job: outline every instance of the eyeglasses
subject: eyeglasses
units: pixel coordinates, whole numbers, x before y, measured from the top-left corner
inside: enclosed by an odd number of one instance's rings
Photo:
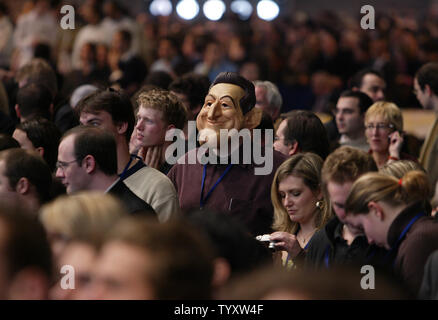
[[[56,168],[59,169],[65,170],[69,165],[75,162],[77,162],[77,159],[67,162],[61,161],[57,161],[56,164]]]
[[[377,124],[369,124],[365,126],[366,130],[371,130],[376,129],[380,131],[380,130],[384,130],[393,129],[394,127],[394,125],[392,124],[379,123]]]

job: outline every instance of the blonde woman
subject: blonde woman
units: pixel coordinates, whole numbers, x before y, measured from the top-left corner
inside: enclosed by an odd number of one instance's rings
[[[315,232],[326,224],[330,217],[330,205],[325,201],[321,186],[321,169],[324,161],[318,155],[311,153],[300,153],[293,156],[284,162],[278,169],[275,174],[271,190],[271,197],[274,208],[274,220],[273,229],[277,231],[270,235],[270,241],[275,242],[275,249],[283,251],[282,258],[286,267],[293,266],[296,262],[298,256],[301,255],[310,243],[311,239]]]
[[[53,201],[43,206],[40,211],[40,218],[48,234],[54,256],[56,261],[70,240],[74,239],[88,241],[96,243],[101,241],[104,235],[117,220],[126,214],[126,210],[123,205],[119,200],[108,194],[97,192],[80,192],[73,195],[64,195],[57,198]]]
[[[403,143],[403,119],[401,110],[393,103],[382,101],[380,101],[373,104],[367,111],[365,115],[365,134],[370,147],[370,151],[378,167],[379,168],[388,162],[404,159],[416,161],[414,157],[401,152],[401,150]]]
[[[400,179],[380,173],[368,173],[358,179],[353,185],[346,202],[346,223],[356,228],[363,229],[370,244],[375,244],[385,248],[389,251],[386,257],[386,263],[393,268],[396,275],[401,277],[415,295],[418,291],[421,283],[425,263],[429,255],[438,248],[438,225],[434,219],[427,214],[424,204],[430,192],[427,176],[423,171],[409,171]]]

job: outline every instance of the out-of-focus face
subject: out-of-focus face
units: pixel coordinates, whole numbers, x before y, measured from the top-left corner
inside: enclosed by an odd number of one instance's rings
[[[267,91],[264,87],[258,86],[255,87],[256,100],[256,104],[255,106],[262,109],[263,110],[267,111],[269,108],[269,103],[267,97]]]
[[[366,235],[369,244],[374,244],[381,247],[385,247],[386,249],[390,249],[387,240],[388,226],[375,215],[373,211],[371,211],[367,214],[355,214],[357,215],[348,214],[345,219],[345,221],[350,230],[362,230]]]
[[[18,196],[18,194],[10,185],[9,179],[5,174],[6,169],[6,165],[5,160],[0,160],[0,200],[4,202],[8,202],[16,200]]]
[[[113,49],[120,53],[125,53],[128,49],[129,51],[129,47],[127,43],[124,39],[122,33],[118,32],[116,32],[113,37],[112,42],[112,49]]]
[[[386,85],[384,80],[374,74],[367,74],[363,77],[362,82],[362,84],[359,90],[367,94],[373,101],[374,102],[384,100],[385,96],[385,93]]]
[[[169,40],[162,40],[159,42],[158,55],[159,57],[163,59],[172,59],[175,54],[175,50],[172,44]]]
[[[274,139],[274,143],[273,145],[275,150],[287,156],[291,156],[292,145],[289,144],[285,139],[284,131],[287,125],[287,121],[285,118],[280,124],[276,132]]]
[[[280,109],[272,107],[269,103],[267,96],[267,89],[263,87],[259,86],[256,86],[255,89],[256,99],[256,103],[255,107],[260,108],[271,116],[272,120],[275,121],[278,117]]]
[[[92,45],[89,43],[85,43],[82,47],[80,51],[80,58],[82,62],[92,63],[95,57],[95,53],[93,52]]]
[[[428,96],[425,91],[427,90],[422,90],[418,82],[417,78],[415,78],[414,81],[414,92],[416,96],[417,99],[423,107],[423,108],[428,109],[433,109],[433,105],[429,96]]]
[[[82,300],[89,299],[91,296],[90,287],[92,275],[92,270],[93,270],[96,257],[96,252],[94,248],[88,244],[77,242],[73,242],[65,248],[57,264],[58,266],[58,274],[61,270],[62,266],[69,265],[74,268],[75,276],[75,290],[62,289],[60,280],[50,289],[50,299],[61,300]]]
[[[211,43],[207,45],[207,46],[204,53],[204,61],[208,62],[210,64],[214,65],[220,62],[223,56],[223,51],[221,47],[217,44],[215,43]]]
[[[205,99],[204,105],[199,113],[196,121],[198,130],[208,129],[212,130],[216,133],[216,137],[218,144],[220,141],[220,130],[225,129],[229,130],[234,129],[241,130],[244,126],[244,117],[240,105],[240,100],[245,94],[244,90],[239,86],[232,84],[224,83],[220,83],[211,87]]]
[[[327,191],[329,195],[331,203],[336,215],[343,224],[346,216],[345,209],[345,203],[352,186],[352,182],[348,182],[341,184],[331,181],[327,182]]]
[[[360,109],[358,103],[358,99],[353,97],[341,97],[338,101],[336,106],[335,113],[335,118],[339,133],[354,137],[364,133],[364,117],[360,113]]]
[[[94,299],[137,300],[145,300],[154,299],[153,289],[149,283],[147,277],[148,271],[151,267],[149,258],[146,252],[140,248],[117,241],[113,241],[105,244],[98,258],[94,273],[92,288]]]
[[[292,222],[305,223],[313,219],[316,207],[317,197],[307,185],[305,185],[302,178],[290,175],[279,182],[278,190],[281,201],[289,216]]]
[[[8,234],[7,225],[0,219],[0,299],[5,300],[9,298],[8,293],[8,289],[10,285],[11,280],[8,274],[8,261],[7,257],[6,248],[8,240]]]
[[[18,129],[15,129],[13,134],[13,138],[18,141],[21,147],[21,148],[29,150],[35,150],[35,148],[32,143],[27,136],[26,132],[22,130]]]
[[[137,114],[136,134],[137,142],[143,147],[147,147],[151,146],[162,145],[165,141],[165,136],[167,127],[165,123],[162,118],[163,116],[163,111],[150,108],[140,106],[139,110]]]
[[[250,81],[254,81],[259,79],[261,78],[260,74],[260,70],[258,65],[256,63],[252,62],[247,62],[243,64],[239,71],[240,75]]]
[[[82,190],[86,190],[89,183],[89,179],[88,175],[75,158],[74,151],[74,135],[70,135],[61,141],[58,150],[58,160],[56,173],[56,177],[60,179],[62,183],[66,188],[66,192],[69,194]]]
[[[365,133],[368,143],[372,151],[382,153],[387,152],[389,147],[389,136],[393,131],[392,125],[385,119],[383,115],[375,115],[369,117],[366,122],[365,125],[366,128]]]

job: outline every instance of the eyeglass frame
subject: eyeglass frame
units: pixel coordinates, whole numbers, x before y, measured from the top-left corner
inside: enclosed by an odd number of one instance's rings
[[[59,169],[63,170],[63,171],[71,164],[75,162],[78,162],[78,159],[74,159],[74,160],[66,162],[62,161],[57,161],[55,165],[56,168]]]
[[[391,123],[387,124],[378,123],[375,125],[370,125],[372,124],[365,125],[365,130],[371,130],[375,129],[379,131],[384,130],[395,129],[395,126],[392,124]]]

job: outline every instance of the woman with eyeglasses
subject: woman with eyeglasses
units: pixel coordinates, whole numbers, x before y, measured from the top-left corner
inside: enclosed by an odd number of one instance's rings
[[[388,162],[400,160],[408,160],[417,161],[417,159],[401,151],[404,139],[403,134],[403,119],[401,110],[393,103],[382,101],[380,101],[373,104],[367,111],[365,115],[365,133],[370,149],[369,151],[372,155],[378,167],[379,168]]]

